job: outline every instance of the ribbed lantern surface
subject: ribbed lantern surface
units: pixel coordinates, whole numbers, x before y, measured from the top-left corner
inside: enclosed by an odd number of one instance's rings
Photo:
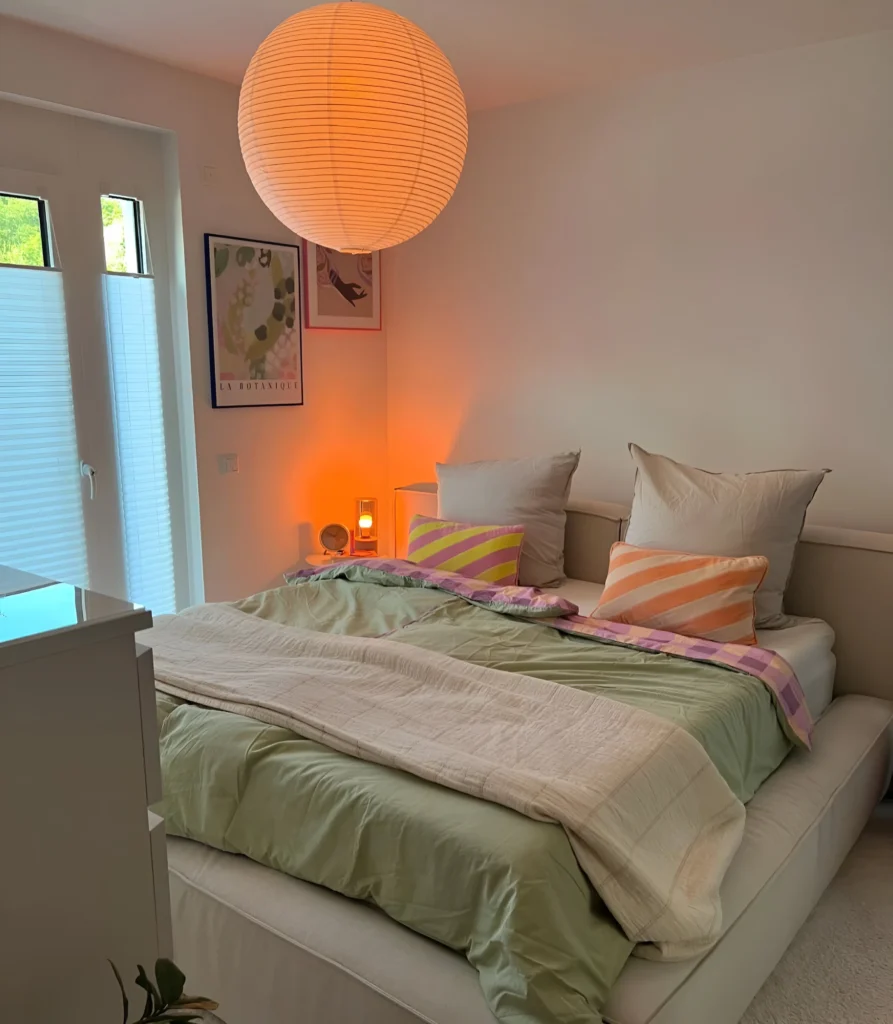
[[[467,148],[467,115],[463,94],[449,61],[433,41],[412,22],[375,4],[343,1],[313,7],[288,18],[264,40],[247,69],[240,93],[238,125],[242,151],[251,180],[264,202],[280,220],[299,235],[324,246],[346,252],[368,252],[399,244],[427,227],[443,209],[458,183]]]

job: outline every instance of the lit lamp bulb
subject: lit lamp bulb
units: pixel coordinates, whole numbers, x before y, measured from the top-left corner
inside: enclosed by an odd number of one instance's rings
[[[375,498],[362,498],[357,500],[356,515],[356,527],[354,533],[354,549],[352,553],[359,554],[373,555],[377,553],[377,503]]]

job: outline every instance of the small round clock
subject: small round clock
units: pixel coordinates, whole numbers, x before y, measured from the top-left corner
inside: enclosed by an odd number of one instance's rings
[[[321,545],[326,553],[341,553],[346,550],[349,544],[349,533],[347,529],[344,525],[337,523],[330,523],[323,527],[319,534],[319,541]]]

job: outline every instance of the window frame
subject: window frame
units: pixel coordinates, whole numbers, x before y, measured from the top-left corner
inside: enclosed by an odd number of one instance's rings
[[[43,266],[24,264],[15,264],[0,262],[1,266],[8,266],[23,267],[27,269],[54,269],[52,256],[53,248],[50,236],[50,226],[47,214],[47,206],[46,199],[41,196],[17,192],[12,192],[0,189],[0,198],[22,199],[35,202],[37,206],[39,227],[41,238],[41,245],[43,260]]]
[[[144,202],[139,198],[118,193],[101,193],[100,200],[105,198],[124,202],[132,204],[134,223],[134,236],[136,251],[136,259],[137,269],[136,274],[128,271],[114,271],[105,266],[104,273],[126,276],[152,276],[152,272],[150,267],[146,242]]]

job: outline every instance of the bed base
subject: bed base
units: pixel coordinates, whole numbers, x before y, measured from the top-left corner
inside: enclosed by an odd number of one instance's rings
[[[495,1024],[472,967],[460,956],[390,920],[378,910],[246,860],[181,839],[168,839],[176,957],[193,987],[218,999],[228,1024]],[[890,781],[892,704],[868,697],[844,696],[835,701],[817,725],[813,753],[795,751],[749,803],[745,837],[721,890],[726,926],[720,942],[702,958],[676,964],[631,958],[613,992],[604,1019],[612,1024],[735,1024],[772,970],[855,842]]]

